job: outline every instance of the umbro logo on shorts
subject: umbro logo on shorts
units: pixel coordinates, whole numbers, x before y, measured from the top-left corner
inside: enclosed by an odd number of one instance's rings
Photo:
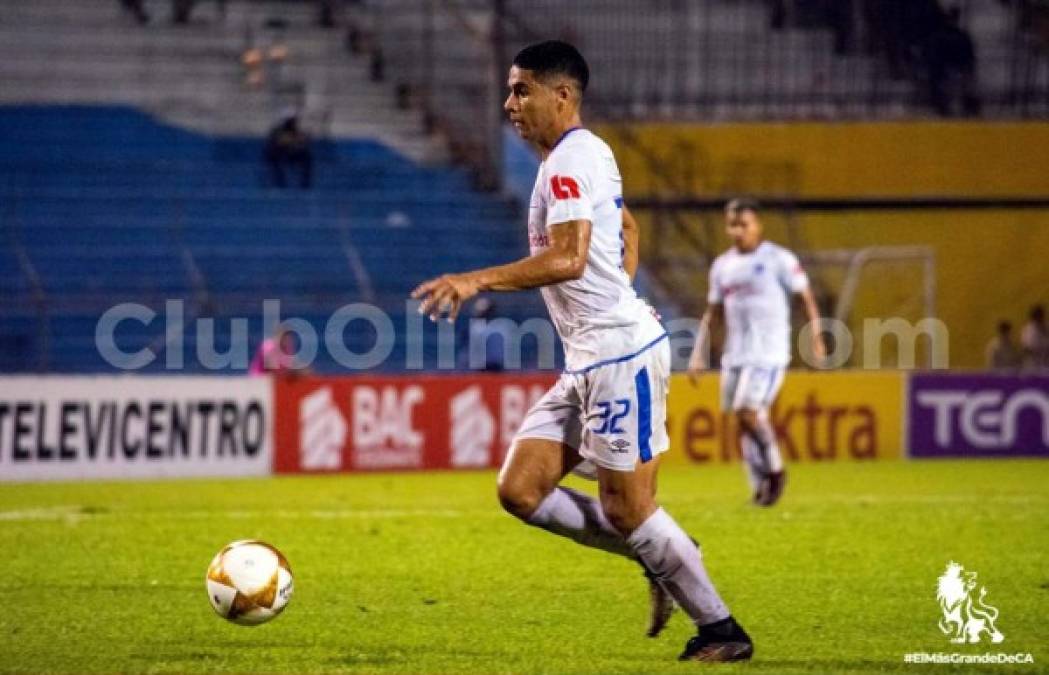
[[[609,444],[614,451],[619,452],[625,452],[630,445],[629,441],[619,438],[609,442]]]

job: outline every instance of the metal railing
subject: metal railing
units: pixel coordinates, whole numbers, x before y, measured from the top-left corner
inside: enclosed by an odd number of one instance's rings
[[[520,47],[537,39],[562,38],[579,45],[595,73],[586,99],[589,119],[702,121],[721,120],[902,119],[937,115],[936,95],[962,99],[964,87],[979,100],[975,107],[949,99],[953,114],[979,114],[985,117],[1049,117],[1049,9],[1032,0],[969,0],[963,3],[962,24],[975,41],[976,69],[963,77],[957,67],[942,76],[928,65],[927,39],[895,33],[906,30],[897,23],[876,20],[883,0],[839,0],[835,3],[789,0],[600,0],[384,0],[369,4],[364,14],[388,78],[411,95],[433,125],[445,132],[458,156],[477,168],[480,183],[491,187],[499,184],[501,107],[508,62]],[[848,11],[825,14],[811,7],[848,6]]]

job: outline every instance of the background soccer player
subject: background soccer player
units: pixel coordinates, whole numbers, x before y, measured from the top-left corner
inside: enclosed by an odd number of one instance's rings
[[[516,131],[539,149],[542,159],[530,205],[528,224],[531,256],[507,265],[441,277],[421,284],[412,295],[423,300],[419,310],[436,318],[445,311],[453,319],[463,301],[482,291],[511,291],[539,287],[566,351],[566,370],[549,392],[531,409],[516,436],[498,479],[498,495],[505,509],[525,522],[584,544],[639,561],[650,572],[655,610],[649,635],[658,634],[670,612],[668,592],[700,628],[679,658],[716,661],[750,659],[754,646],[712,586],[695,543],[654,500],[659,456],[669,445],[664,419],[670,357],[667,335],[651,308],[633,292],[630,274],[636,265],[636,225],[623,207],[621,178],[612,152],[606,144],[581,126],[580,104],[589,79],[588,65],[573,46],[552,40],[527,47],[517,55],[509,72],[509,94],[504,106]],[[596,471],[600,500],[559,485],[561,479],[585,460]]]
[[[732,410],[741,428],[741,452],[751,484],[754,504],[771,507],[781,496],[785,483],[784,465],[769,417],[769,409],[779,390],[791,358],[791,299],[796,294],[801,296],[812,331],[811,352],[817,363],[825,359],[825,348],[819,328],[819,313],[810,288],[809,279],[793,253],[764,239],[756,201],[735,198],[725,208],[727,232],[734,246],[716,259],[711,267],[707,309],[703,316],[689,365],[689,373],[694,385],[709,364],[707,359],[712,323],[725,321],[726,335],[722,354],[721,405],[723,410]]]

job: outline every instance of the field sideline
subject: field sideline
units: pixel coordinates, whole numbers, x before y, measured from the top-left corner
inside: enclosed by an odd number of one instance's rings
[[[272,672],[337,671],[388,673],[444,672],[683,673],[705,668],[674,661],[691,631],[684,616],[677,613],[662,638],[643,637],[648,596],[637,566],[516,523],[495,502],[493,472],[208,481],[10,485],[0,488],[0,585],[5,609],[0,615],[0,671]],[[663,467],[661,501],[703,545],[708,566],[731,607],[756,640],[753,663],[716,668],[717,672],[948,672],[951,667],[905,665],[905,652],[1032,652],[1034,666],[955,666],[957,672],[1030,672],[1049,669],[1049,645],[1045,638],[1049,585],[1049,461],[977,461],[794,465],[785,501],[771,511],[749,507],[739,466]],[[202,582],[208,561],[225,542],[241,538],[261,538],[283,549],[295,572],[296,592],[288,610],[271,624],[251,629],[229,624],[213,615]],[[989,603],[999,608],[1004,644],[954,647],[939,631],[935,583],[950,559],[978,572]]]

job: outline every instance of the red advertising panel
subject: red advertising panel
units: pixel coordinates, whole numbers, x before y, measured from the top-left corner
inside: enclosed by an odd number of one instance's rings
[[[513,436],[531,405],[552,385],[556,377],[549,374],[527,375],[487,375],[451,376],[325,377],[278,378],[275,382],[276,429],[275,434],[275,473],[366,471],[498,467]]]

